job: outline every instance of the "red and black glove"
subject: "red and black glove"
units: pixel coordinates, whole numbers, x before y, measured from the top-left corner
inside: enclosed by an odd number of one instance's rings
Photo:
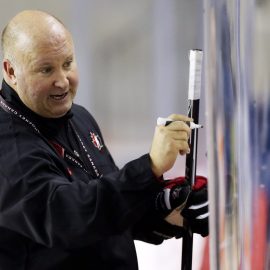
[[[190,227],[193,233],[197,233],[203,236],[207,236],[209,233],[209,224],[208,217],[209,219],[208,201],[207,178],[200,176],[196,176],[196,181],[192,188],[192,190],[187,201],[184,208],[181,212],[181,214],[185,219],[187,223]]]
[[[179,177],[172,180],[165,180],[163,184],[164,184],[163,190],[160,192],[158,194],[155,201],[156,210],[158,211],[161,216],[165,217],[175,209],[178,208],[184,208],[188,198],[191,191],[190,185],[188,183],[185,179],[184,177]]]
[[[141,240],[147,242],[157,244],[161,243],[164,240],[172,238],[180,238],[185,234],[185,229],[183,226],[183,220],[184,218],[180,216],[180,212],[184,207],[186,203],[191,190],[190,186],[184,177],[179,177],[172,180],[164,180],[160,183],[162,184],[161,191],[156,195],[154,199],[154,203],[155,211],[142,220],[137,224],[134,230],[135,239]],[[174,214],[171,218],[167,218],[173,214]],[[175,209],[177,210],[175,214]]]

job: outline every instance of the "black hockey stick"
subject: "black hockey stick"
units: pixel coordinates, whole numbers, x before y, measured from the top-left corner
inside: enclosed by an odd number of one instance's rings
[[[188,116],[194,119],[194,123],[199,123],[199,109],[201,86],[202,60],[203,56],[203,52],[200,50],[190,50],[189,61],[190,61],[189,74],[189,80],[188,103]],[[191,186],[195,183],[197,159],[197,153],[198,133],[199,129],[196,128],[191,130],[191,134],[189,140],[190,149],[190,153],[186,157],[186,167],[185,176],[187,180]],[[193,233],[189,228],[187,223],[187,230],[183,237],[182,252],[182,270],[191,270],[192,268],[193,237]]]

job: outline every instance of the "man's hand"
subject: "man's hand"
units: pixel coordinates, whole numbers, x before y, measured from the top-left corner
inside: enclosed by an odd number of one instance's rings
[[[176,160],[178,154],[183,155],[190,152],[189,148],[188,141],[191,131],[189,127],[185,122],[193,121],[193,119],[183,115],[178,115],[174,114],[167,117],[177,122],[173,122],[167,126],[156,126],[155,132],[150,152],[152,170],[156,177],[160,177],[167,171],[172,168]]]
[[[155,203],[156,209],[162,217],[165,217],[165,221],[174,226],[182,227],[183,231],[187,224],[191,229],[193,233],[197,233],[203,236],[207,236],[209,232],[208,225],[209,212],[208,207],[208,203],[207,178],[200,176],[196,176],[196,180],[195,183],[191,189],[184,177],[179,177],[175,179],[171,180],[164,181],[164,187],[162,191],[158,193]]]
[[[207,178],[200,176],[196,176],[196,181],[193,187],[186,204],[184,208],[181,212],[181,214],[185,219],[187,223],[191,228],[192,232],[200,234],[203,236],[207,236],[209,233],[209,220],[208,197],[207,182]]]
[[[175,209],[179,214],[179,211],[183,210],[184,207],[188,199],[191,190],[190,186],[184,177],[179,177],[172,180],[165,180],[163,183],[164,186],[162,191],[158,193],[158,194],[155,200],[155,205],[156,209],[159,213],[161,216],[165,217],[172,213]]]

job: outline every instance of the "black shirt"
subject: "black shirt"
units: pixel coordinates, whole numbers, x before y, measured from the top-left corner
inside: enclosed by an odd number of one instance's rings
[[[116,166],[104,142],[97,123],[89,113],[81,106],[74,104],[69,112],[63,117],[56,119],[46,119],[34,113],[23,104],[14,90],[3,81],[1,95],[3,99],[0,108],[0,184],[0,269],[7,270],[76,270],[104,269],[115,270],[137,270],[136,254],[133,241],[134,236],[131,230],[151,211],[152,198],[160,187],[152,173],[148,154],[130,162],[120,170]],[[4,102],[9,105],[10,110],[3,107]]]

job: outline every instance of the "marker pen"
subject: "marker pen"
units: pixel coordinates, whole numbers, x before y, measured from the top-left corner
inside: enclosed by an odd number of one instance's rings
[[[179,121],[177,120],[175,121],[169,118],[166,118],[158,117],[157,121],[157,125],[166,126],[173,122]],[[189,124],[190,129],[196,129],[203,128],[203,125],[192,123],[194,122],[185,122],[188,126]]]

